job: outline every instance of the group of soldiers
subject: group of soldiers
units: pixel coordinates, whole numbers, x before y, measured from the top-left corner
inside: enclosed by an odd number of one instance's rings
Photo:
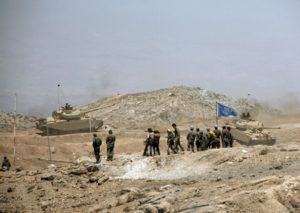
[[[152,128],[148,128],[147,133],[148,131],[148,135],[145,141],[144,142],[145,148],[143,154],[143,156],[147,156],[148,150],[149,148],[150,150],[150,154],[148,155],[152,156],[152,149],[153,151],[153,155],[156,155],[156,152],[159,156],[160,154],[159,144],[160,138],[160,132],[158,130],[154,130],[153,132]]]
[[[116,137],[113,133],[112,130],[109,130],[108,135],[106,138],[107,152],[107,161],[112,161],[113,159],[114,147],[116,139]],[[99,163],[100,161],[100,146],[102,145],[102,141],[101,138],[98,137],[97,134],[94,134],[93,143],[94,152],[96,160],[96,163]]]
[[[197,151],[203,151],[208,149],[232,147],[233,141],[233,137],[231,133],[231,128],[229,127],[223,126],[221,132],[218,128],[218,125],[214,125],[214,130],[212,130],[208,127],[206,128],[206,132],[200,131],[200,128],[197,127],[195,132],[194,130],[194,126],[190,126],[190,130],[186,137],[187,141],[187,150],[190,151],[195,152],[195,144]],[[170,154],[171,150],[174,154],[178,153],[179,149],[184,152],[184,149],[180,141],[180,132],[176,124],[174,122],[172,125],[173,130],[169,129],[167,131],[168,136],[167,137],[167,142],[168,148],[167,153]],[[145,142],[145,148],[143,154],[145,156],[147,156],[148,150],[150,147],[150,156],[152,156],[152,148],[153,150],[153,155],[156,155],[156,150],[160,156],[159,145],[160,134],[158,130],[154,130],[154,131],[150,128],[148,128],[148,135]]]
[[[206,132],[200,131],[200,128],[196,128],[196,132],[194,132],[194,126],[190,126],[190,130],[188,134],[187,135],[187,142],[188,152],[190,149],[193,153],[194,151],[194,145],[196,142],[197,151],[202,151],[204,150],[217,148],[224,147],[222,148],[232,147],[233,141],[233,137],[231,133],[231,128],[229,127],[223,126],[221,132],[218,128],[218,127],[217,123],[214,127],[214,130],[212,130],[208,127],[206,128]]]

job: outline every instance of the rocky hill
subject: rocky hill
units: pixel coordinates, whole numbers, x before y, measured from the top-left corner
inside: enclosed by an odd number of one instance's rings
[[[17,128],[35,128],[36,124],[35,124],[38,118],[33,116],[24,116],[20,114],[17,114],[16,118],[17,124]],[[0,128],[12,128],[14,124],[14,114],[10,112],[1,112],[0,110]]]
[[[140,127],[150,125],[155,126],[184,121],[191,119],[211,119],[216,117],[216,101],[234,108],[240,113],[245,112],[250,112],[255,115],[259,112],[265,112],[270,110],[257,103],[253,103],[244,98],[233,98],[218,94],[208,90],[202,89],[198,87],[194,88],[181,86],[171,88],[163,89],[148,92],[122,95],[118,95],[102,99],[82,107],[83,110],[90,110],[89,115],[103,120],[105,124],[116,126]]]

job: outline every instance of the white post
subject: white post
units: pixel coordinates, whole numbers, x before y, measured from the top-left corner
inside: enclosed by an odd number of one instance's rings
[[[16,122],[16,118],[17,106],[17,95],[15,92],[14,97],[14,126],[13,137],[14,135],[13,140],[14,144],[13,155],[14,157],[13,162],[14,167],[16,162],[15,155],[16,157],[16,124],[17,126]]]
[[[51,151],[50,144],[49,133],[48,124],[46,124],[47,136],[48,142],[48,146],[49,154],[50,162],[52,159]]]

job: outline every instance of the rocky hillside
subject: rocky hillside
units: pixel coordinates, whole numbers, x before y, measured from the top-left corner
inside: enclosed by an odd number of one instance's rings
[[[17,114],[16,118],[17,124],[17,128],[35,128],[36,124],[35,123],[38,118],[33,116],[25,116],[18,114]],[[9,113],[0,111],[0,128],[12,128],[14,124],[14,114],[9,112]]]
[[[82,107],[83,110],[91,110],[90,115],[103,120],[105,124],[109,124],[117,127],[120,126],[137,127],[146,126],[150,124],[155,126],[159,125],[168,124],[172,122],[179,122],[191,119],[207,119],[214,118],[216,114],[216,102],[218,102],[233,107],[239,112],[249,111],[253,114],[257,114],[259,112],[269,110],[256,103],[252,103],[244,98],[233,98],[218,94],[211,91],[199,88],[200,87],[194,88],[181,86],[170,88],[157,90],[149,92],[123,95],[119,95],[102,99]]]

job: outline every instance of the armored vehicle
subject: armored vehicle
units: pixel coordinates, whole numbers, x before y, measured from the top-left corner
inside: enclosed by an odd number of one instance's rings
[[[75,133],[94,131],[97,131],[103,124],[103,120],[98,120],[94,118],[88,117],[85,112],[78,109],[73,109],[69,104],[65,104],[67,105],[60,110],[53,111],[52,117],[47,118],[39,119],[36,124],[37,129],[42,130],[45,136],[47,133],[47,128],[48,126],[48,135],[57,135]]]
[[[276,140],[276,138],[272,136],[271,135],[269,131],[266,130],[272,128],[268,127],[264,127],[263,123],[259,121],[254,120],[249,117],[245,118],[242,115],[241,119],[238,120],[234,123],[230,125],[231,127],[231,132],[235,140],[241,144],[252,146],[250,145],[256,145],[260,144],[265,145],[271,145],[275,144]]]

